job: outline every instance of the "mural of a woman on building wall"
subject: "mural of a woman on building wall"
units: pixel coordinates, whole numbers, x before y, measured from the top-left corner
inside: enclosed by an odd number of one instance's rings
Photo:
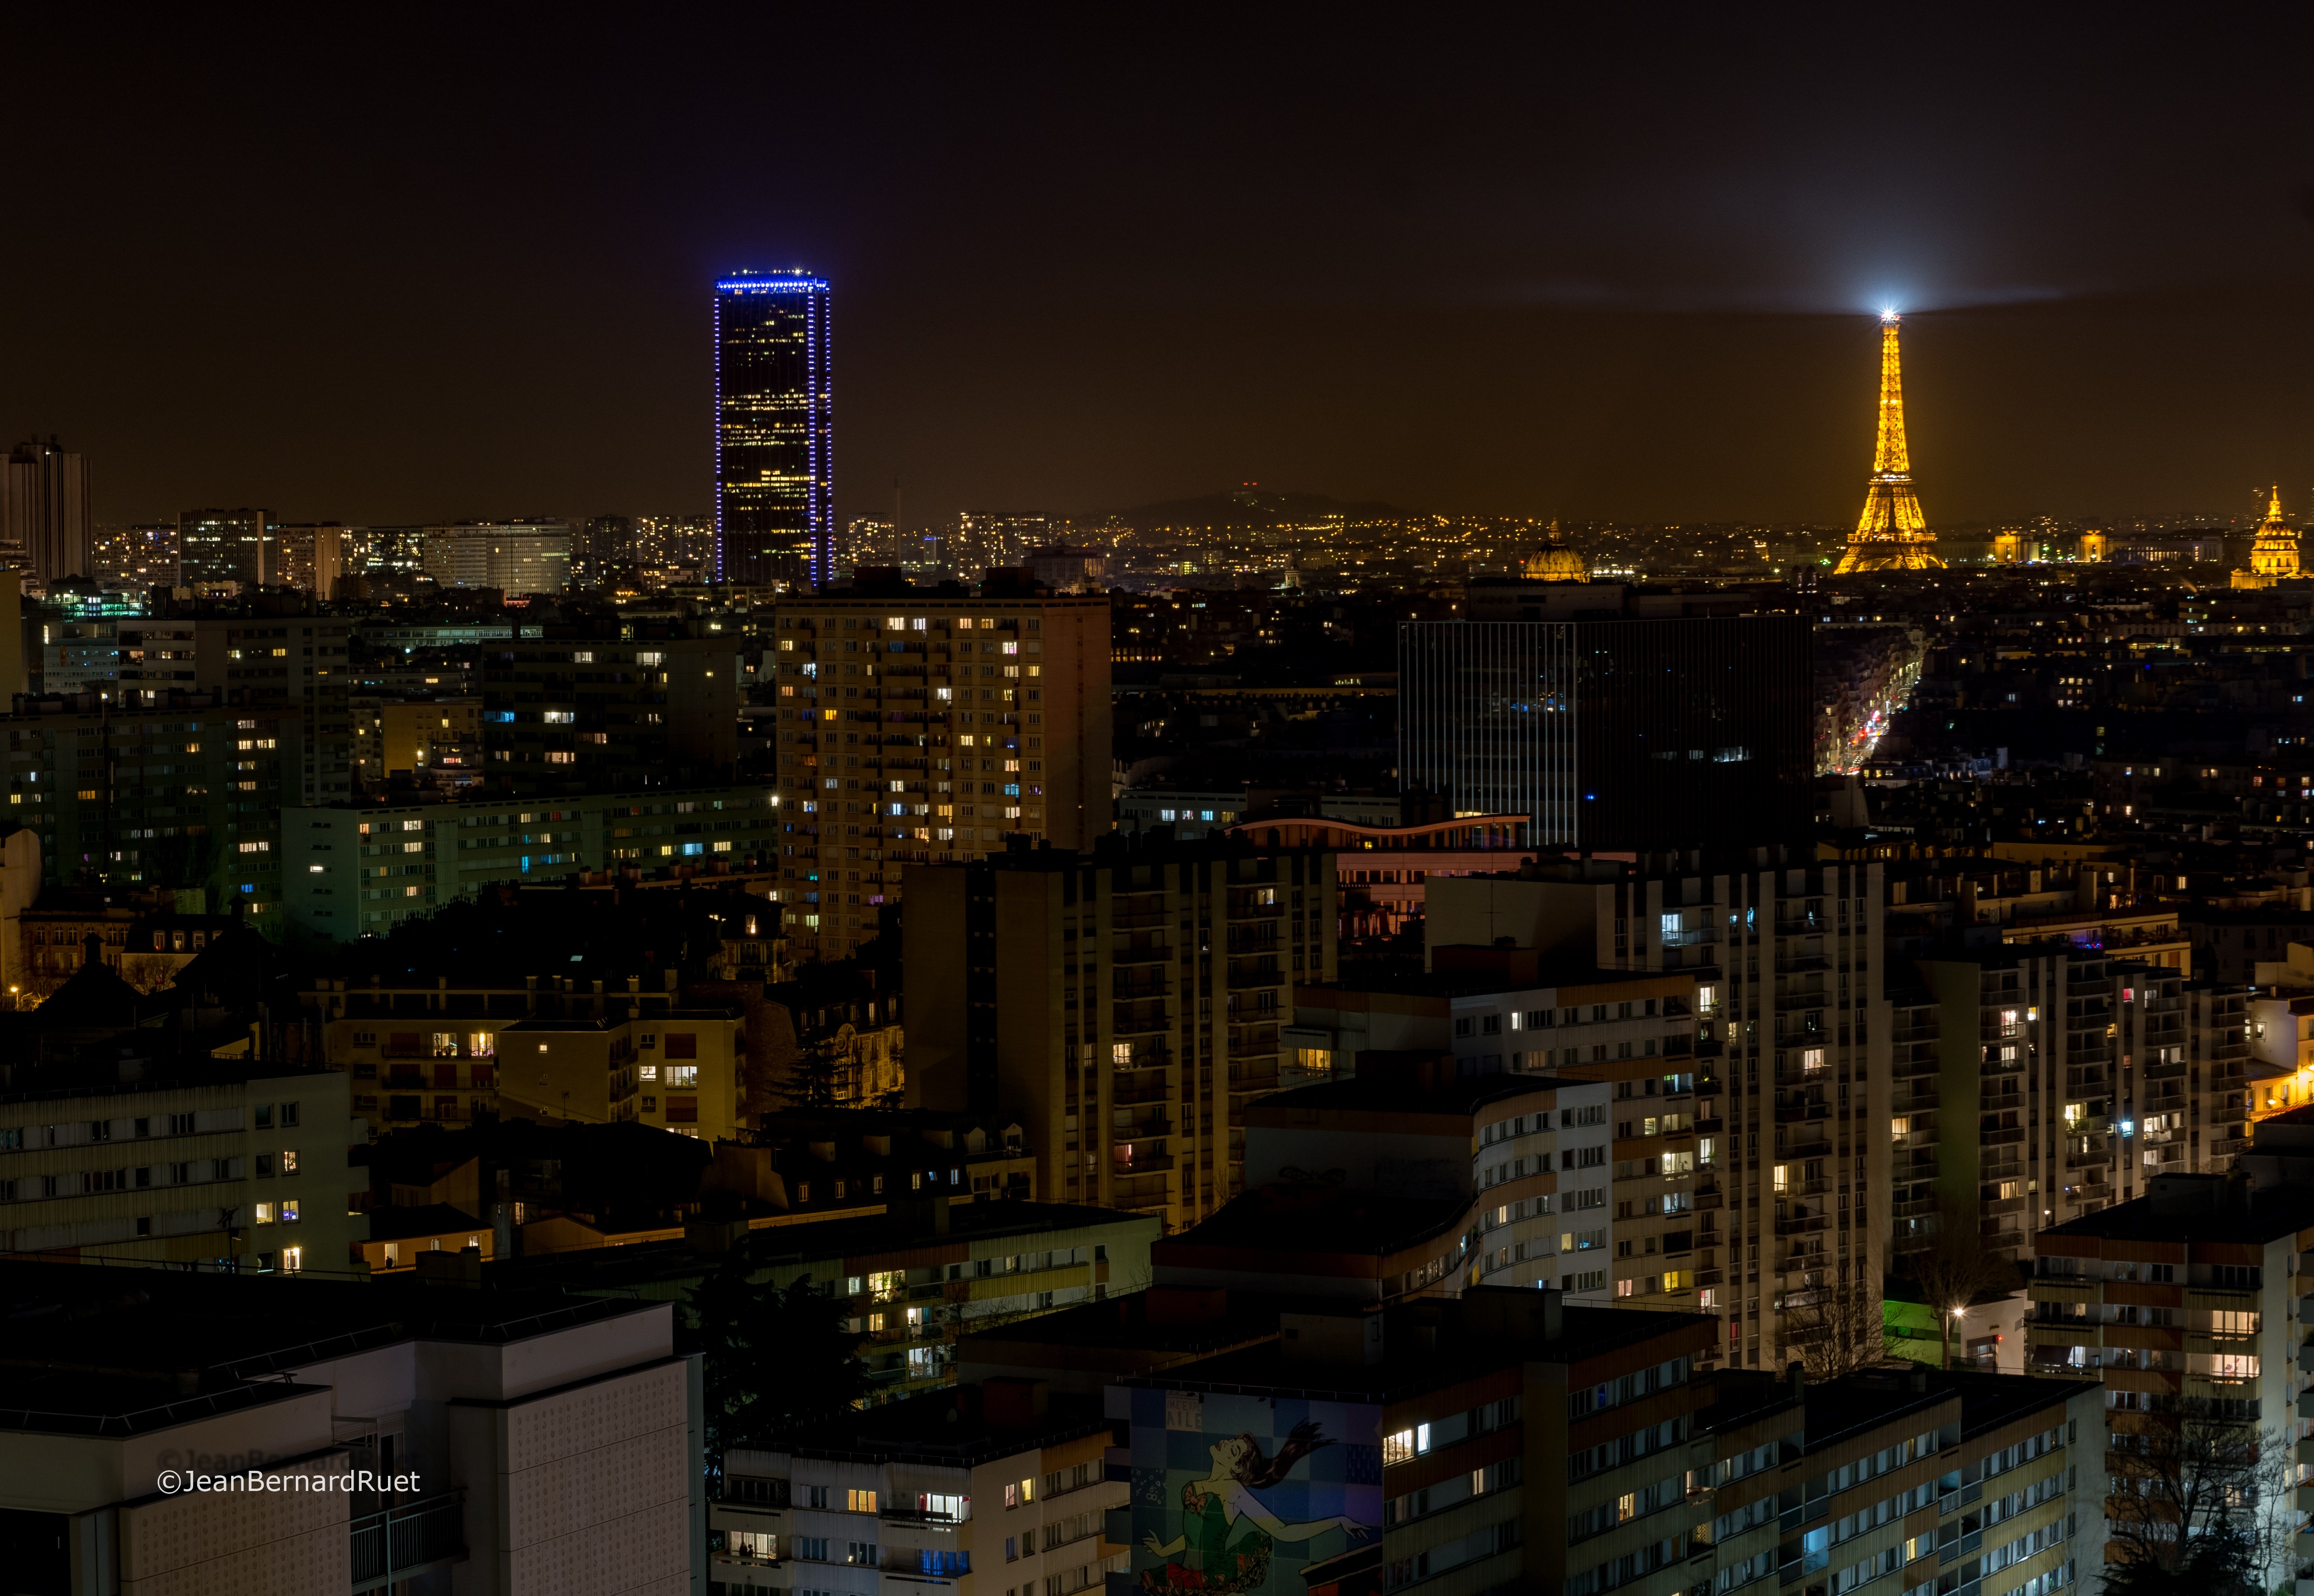
[[[1153,1533],[1143,1538],[1144,1550],[1168,1561],[1142,1574],[1142,1589],[1152,1593],[1206,1592],[1216,1596],[1260,1591],[1268,1576],[1273,1547],[1278,1542],[1304,1542],[1338,1527],[1354,1539],[1369,1535],[1369,1528],[1346,1514],[1294,1525],[1281,1521],[1255,1495],[1284,1481],[1308,1454],[1334,1443],[1313,1421],[1297,1423],[1274,1457],[1266,1456],[1250,1433],[1225,1438],[1209,1447],[1213,1468],[1207,1477],[1185,1484],[1181,1494],[1182,1533],[1165,1542]]]

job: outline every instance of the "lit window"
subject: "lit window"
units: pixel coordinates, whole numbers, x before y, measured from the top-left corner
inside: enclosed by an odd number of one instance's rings
[[[260,1202],[253,1205],[253,1212],[254,1221],[259,1224],[269,1224],[274,1222],[274,1204]]]

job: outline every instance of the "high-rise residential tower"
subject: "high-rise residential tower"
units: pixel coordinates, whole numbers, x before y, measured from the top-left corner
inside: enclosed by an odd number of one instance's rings
[[[881,595],[853,589],[781,606],[774,671],[779,736],[773,794],[782,825],[780,900],[790,944],[801,957],[843,958],[879,930],[882,907],[898,900],[904,863],[965,862],[1008,847],[1013,834],[1056,848],[1082,849],[1110,829],[1110,614],[1108,599],[984,592],[976,597],[896,589]]]
[[[1899,316],[1890,311],[1881,316],[1882,352],[1876,454],[1865,507],[1835,574],[1873,570],[1943,569],[1944,562],[1935,554],[1935,536],[1928,528],[1912,481],[1903,408],[1899,352]]]
[[[0,537],[37,581],[45,582],[68,575],[88,575],[91,569],[91,517],[86,457],[61,450],[53,435],[45,444],[37,438],[13,446],[5,462],[4,491],[0,491]]]
[[[716,473],[714,546],[709,576],[713,581],[746,584],[826,582],[831,571],[833,532],[828,284],[798,271],[736,273],[717,282],[714,304]]]

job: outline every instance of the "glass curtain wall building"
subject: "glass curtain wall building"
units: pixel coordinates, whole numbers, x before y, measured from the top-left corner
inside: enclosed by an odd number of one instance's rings
[[[833,533],[828,284],[800,272],[743,272],[718,281],[715,293],[716,487],[714,539],[710,580],[744,584],[825,582],[831,572]]]
[[[1537,843],[1608,851],[1652,851],[1747,846],[1806,837],[1812,818],[1809,623],[1801,616],[1402,622],[1400,634],[1400,780],[1449,796],[1456,814],[1530,814]]]

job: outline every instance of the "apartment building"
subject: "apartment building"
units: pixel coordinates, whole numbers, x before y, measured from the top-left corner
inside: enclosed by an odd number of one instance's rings
[[[2181,1398],[2208,1402],[2212,1415],[2241,1421],[2283,1443],[2291,1486],[2304,1473],[2295,1462],[2314,1430],[2306,1412],[2304,1255],[2314,1247],[2314,1192],[2308,1189],[2302,1126],[2286,1125],[2265,1177],[2164,1173],[2151,1176],[2147,1195],[2042,1230],[2036,1238],[2027,1345],[2033,1367],[2089,1379],[2101,1393],[2110,1451],[2127,1455],[2152,1415]],[[2314,1548],[2314,1537],[2301,1533],[2290,1557],[2265,1570],[2261,1585],[2289,1578]]]
[[[1682,1309],[1718,1305],[1720,1288],[1697,1285],[1700,1249],[1718,1248],[1726,1150],[1721,1137],[1696,1132],[1700,1091],[1717,1092],[1716,1057],[1698,1058],[1697,979],[1692,973],[1554,969],[1530,951],[1437,947],[1434,974],[1367,989],[1296,987],[1294,1025],[1281,1033],[1304,1080],[1347,1065],[1368,1045],[1435,1049],[1449,1054],[1458,1076],[1484,1080],[1507,1071],[1565,1082],[1603,1082],[1612,1106],[1598,1117],[1612,1141],[1603,1158],[1612,1188],[1602,1192],[1613,1219],[1612,1244],[1599,1232],[1605,1254],[1563,1278],[1547,1268],[1538,1282],[1580,1292],[1585,1274],[1605,1267],[1605,1292],[1625,1306]],[[1530,1148],[1519,1145],[1481,1168],[1524,1174]],[[1532,1117],[1512,1114],[1504,1126],[1481,1132],[1477,1146],[1524,1130]],[[1508,1248],[1481,1249],[1491,1269],[1532,1249],[1517,1236]],[[1801,1171],[1787,1171],[1786,1190],[1799,1204],[1812,1195]],[[1526,1204],[1514,1193],[1510,1212],[1524,1216]]]
[[[177,1037],[144,1027],[104,1061],[19,1064],[0,1087],[0,1252],[233,1270],[343,1273],[366,1221],[349,1213],[349,1195],[364,1183],[349,1170],[349,1147],[367,1138],[350,1113],[345,1076],[241,1056],[214,1056],[205,1045],[176,1050]],[[209,1045],[248,1049],[246,1031],[234,1039],[209,1036]]]
[[[949,595],[900,589],[889,595],[786,597],[778,617],[773,680],[779,702],[776,803],[782,816],[781,897],[793,917],[790,932],[805,955],[840,958],[879,930],[879,907],[899,898],[905,866],[975,860],[1017,833],[1066,850],[1084,849],[1111,829],[1109,604],[1106,597]]]
[[[522,519],[505,522],[473,522],[426,526],[421,534],[425,570],[445,587],[494,587],[512,595],[554,595],[565,592],[570,584],[573,529],[568,523],[551,519]]]
[[[1784,1313],[1878,1296],[1886,1259],[1889,1191],[1889,1008],[1883,995],[1881,866],[1877,863],[1781,863],[1779,851],[1762,849],[1737,860],[1711,861],[1692,854],[1625,864],[1598,860],[1547,860],[1509,874],[1439,878],[1426,887],[1429,948],[1507,946],[1600,969],[1691,974],[1699,1059],[1718,1062],[1696,1080],[1695,1134],[1713,1138],[1727,1217],[1725,1245],[1696,1251],[1695,1288],[1710,1291],[1722,1322],[1718,1350],[1731,1366],[1780,1367],[1792,1343]]]
[[[1336,969],[1336,909],[1331,853],[1261,849],[1241,839],[1116,839],[1090,851],[1020,845],[971,863],[907,866],[911,908],[902,916],[909,992],[909,1103],[948,1109],[1002,1107],[1020,1117],[1046,1162],[1038,1185],[1051,1197],[1161,1212],[1176,1230],[1217,1210],[1243,1184],[1241,1126],[1248,1104],[1280,1086],[1280,1027],[1291,1022],[1292,983],[1331,980]]]
[[[2145,1194],[2153,1177],[2167,1173],[2226,1173],[2247,1145],[2253,1022],[2248,989],[2237,984],[2186,979],[2168,966],[2116,964],[2118,1120],[2110,1135],[2121,1201]]]
[[[481,780],[486,772],[481,701],[479,697],[390,699],[358,694],[350,701],[355,739],[353,757],[358,790],[383,792],[393,779],[455,787]]]
[[[164,701],[160,709],[124,710],[82,701],[26,701],[4,720],[8,815],[39,835],[42,879],[58,884],[90,877],[124,886],[203,887],[215,909],[236,899],[254,926],[278,939],[282,919],[279,815],[286,789],[292,718],[281,704],[220,703],[215,695],[195,693]]]
[[[1064,1204],[976,1199],[968,1185],[921,1179],[893,1183],[871,1203],[863,1184],[851,1212],[758,1214],[743,1221],[699,1223],[661,1239],[619,1238],[617,1245],[544,1253],[532,1250],[558,1238],[526,1229],[520,1239],[526,1254],[494,1269],[495,1278],[585,1295],[624,1296],[681,1302],[746,1239],[753,1280],[786,1289],[805,1279],[846,1303],[848,1330],[860,1337],[875,1402],[892,1401],[955,1381],[958,1341],[974,1332],[1144,1290],[1151,1277],[1151,1248],[1161,1230],[1155,1217]]]
[[[2250,1001],[2241,988],[2190,980],[2173,966],[2117,961],[2098,949],[2058,942],[1942,952],[1915,960],[1892,996],[1893,1252],[1900,1256],[1930,1248],[1939,1226],[1958,1218],[1977,1227],[1987,1250],[2013,1263],[2027,1258],[2032,1232],[2140,1195],[2153,1173],[2224,1170],[2240,1147],[2245,1115]]]
[[[709,874],[767,868],[777,844],[776,811],[761,787],[720,786],[585,794],[550,800],[475,791],[455,802],[287,807],[279,812],[287,921],[301,935],[341,942],[389,932],[394,925],[496,884],[564,880],[580,872]]]
[[[452,983],[447,977],[405,986],[321,976],[306,1000],[320,1025],[324,1059],[350,1083],[352,1111],[378,1133],[420,1124],[457,1125],[482,1112],[554,1122],[605,1123],[626,1119],[712,1142],[741,1129],[748,1044],[744,1007],[735,1002],[691,1000],[668,971],[647,992],[641,975],[614,982],[562,977],[530,978],[520,986]]]
[[[199,692],[217,695],[221,701],[271,708],[278,711],[283,800],[322,805],[351,797],[354,738],[350,699],[355,682],[348,657],[353,622],[310,613],[310,606],[283,606],[278,614],[258,605],[246,613],[156,616],[124,621],[120,630],[119,698],[128,707],[164,707],[173,692]]]
[[[1245,1127],[1247,1190],[1214,1216],[1160,1243],[1152,1257],[1158,1283],[1168,1287],[1288,1292],[1377,1303],[1412,1294],[1456,1294],[1479,1284],[1562,1288],[1572,1301],[1602,1306],[1616,1299],[1609,1271],[1616,1231],[1611,1216],[1609,1085],[1542,1074],[1455,1075],[1452,1055],[1364,1054],[1355,1075],[1279,1093],[1250,1105]]]
[[[914,1592],[929,1586],[1027,1596],[1101,1589],[1123,1563],[1123,1548],[1103,1534],[1128,1492],[1105,1468],[1110,1430],[1098,1400],[1052,1393],[1042,1381],[998,1379],[865,1411],[754,1447],[726,1451],[723,1495],[712,1507],[711,1577],[724,1596],[757,1590]]]
[[[2103,1573],[2105,1475],[2098,1392],[2076,1380],[1918,1369],[1868,1371],[1817,1384],[1746,1372],[1722,1375],[1685,1475],[1689,1588],[1719,1593],[1745,1589],[1971,1591],[2045,1596]],[[1621,1558],[1574,1576],[1563,1589],[1589,1594],[1617,1587],[1627,1566]],[[1656,1491],[1655,1507],[1679,1506],[1681,1477],[1671,1477]],[[1624,1512],[1621,1501],[1593,1511],[1611,1523]],[[1680,1543],[1675,1534],[1658,1543],[1666,1565]],[[1577,1514],[1569,1532],[1597,1531]]]
[[[1276,1314],[1276,1333],[1264,1342],[1115,1381],[1108,1389],[1109,1418],[1130,1428],[1124,1455],[1135,1487],[1108,1539],[1131,1548],[1129,1576],[1145,1590],[1187,1583],[1227,1551],[1231,1530],[1219,1500],[1257,1504],[1277,1521],[1264,1549],[1273,1589],[1391,1590],[1435,1581],[1451,1590],[1584,1590],[1596,1566],[1621,1570],[1612,1583],[1656,1596],[1688,1589],[1690,1520],[1683,1480],[1712,1387],[1692,1376],[1717,1328],[1708,1317],[1565,1306],[1556,1292],[1477,1286],[1453,1301],[1415,1301],[1375,1310],[1288,1307]],[[1605,1530],[1572,1538],[1570,1522]],[[1668,1475],[1674,1501],[1659,1501]]]
[[[670,1305],[449,1289],[405,1278],[363,1283],[282,1280],[0,1262],[9,1301],[37,1309],[11,1326],[17,1362],[0,1377],[0,1503],[11,1523],[10,1581],[19,1589],[76,1592],[204,1588],[259,1596],[304,1596],[324,1590],[449,1589],[499,1596],[524,1590],[575,1590],[612,1573],[633,1590],[696,1590],[707,1565],[698,1358],[677,1354]],[[257,1477],[254,1487],[187,1489],[186,1472]]]
[[[2267,991],[2252,997],[2248,1003],[2247,1033],[2251,1046],[2245,1087],[2250,1117],[2261,1119],[2314,1103],[2314,945],[2292,943],[2281,962],[2260,962],[2255,974]]]
[[[732,635],[694,635],[676,624],[634,622],[620,626],[548,626],[543,635],[497,641],[483,647],[482,727],[487,771],[492,782],[519,793],[576,796],[609,789],[662,788],[727,780],[737,761],[741,641]]]

